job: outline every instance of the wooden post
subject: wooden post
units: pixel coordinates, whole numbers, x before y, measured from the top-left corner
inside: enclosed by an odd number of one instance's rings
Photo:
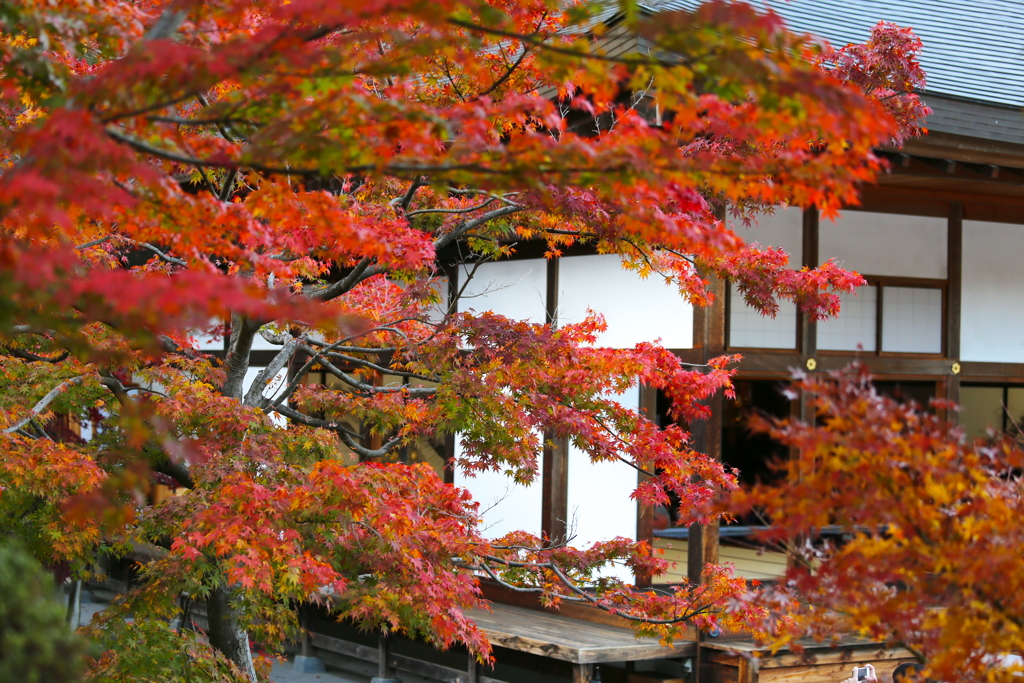
[[[478,683],[479,679],[479,663],[475,655],[470,651],[468,655],[467,679],[467,683]]]
[[[592,683],[594,670],[594,665],[587,663],[574,663],[572,670],[572,683]]]
[[[819,215],[817,209],[813,207],[804,211],[803,216],[802,257],[802,265],[811,268],[819,266]],[[816,322],[804,314],[799,314],[800,322],[799,337],[798,341],[800,353],[807,359],[814,358],[817,352],[816,345]]]
[[[758,679],[758,666],[756,658],[750,657],[744,657],[742,656],[738,658],[738,672],[737,679],[738,683],[757,683]]]
[[[959,368],[961,331],[963,239],[963,205],[959,202],[950,202],[949,209],[947,236],[947,280],[945,325],[945,351],[950,367],[950,374],[947,378],[944,395],[946,399],[956,402],[960,401],[960,380],[959,373],[953,372],[954,368]],[[947,413],[947,419],[953,420],[957,419],[956,413]]]
[[[568,440],[563,438],[552,439],[546,434],[542,471],[542,504],[541,519],[542,533],[554,544],[565,541],[568,531]]]
[[[304,657],[312,657],[312,650],[309,633],[310,629],[309,608],[308,604],[304,603],[300,605],[301,646],[301,655]]]
[[[706,361],[723,353],[725,349],[726,305],[727,290],[725,281],[712,274],[704,274],[709,281],[708,289],[714,296],[714,301],[710,306],[694,310],[694,347],[703,349],[702,358]],[[700,583],[705,564],[719,562],[719,526],[717,521],[707,525],[694,524],[689,528],[687,574],[691,583]],[[694,448],[713,458],[721,459],[722,418],[723,397],[720,391],[708,401],[712,416],[706,421],[699,421],[690,425]]]
[[[543,455],[542,474],[542,498],[541,527],[542,533],[553,544],[564,542],[568,533],[568,439],[556,438],[549,434],[544,434],[545,447]],[[552,258],[547,260],[546,275],[545,318],[547,324],[554,328],[558,326],[559,259]]]
[[[315,655],[311,643],[311,616],[314,608],[308,603],[302,603],[299,607],[299,613],[301,633],[301,653],[295,656],[293,662],[293,670],[302,673],[316,673],[325,672],[324,661]]]
[[[636,539],[653,545],[653,534],[654,510],[651,506],[637,503],[637,518]],[[640,414],[651,421],[657,421],[657,390],[647,386],[640,386]],[[634,576],[636,585],[643,587],[650,586],[652,582],[652,576],[648,574]],[[650,476],[640,472],[638,476],[638,484],[643,483]]]
[[[390,645],[388,633],[383,632],[379,635],[378,644],[378,669],[377,676],[371,678],[371,683],[400,683],[400,679],[396,677],[394,669],[391,665]]]
[[[560,259],[556,258],[551,258],[547,260],[546,273],[546,286],[545,311],[546,323],[552,326],[557,326],[558,318],[559,271]]]

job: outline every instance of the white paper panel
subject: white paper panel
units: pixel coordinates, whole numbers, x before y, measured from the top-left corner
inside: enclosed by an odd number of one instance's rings
[[[842,213],[836,222],[821,219],[819,235],[819,255],[822,262],[835,257],[844,268],[865,274],[929,278],[947,278],[946,248],[947,244],[947,218],[897,215],[846,210]]]
[[[963,251],[961,341],[961,359],[972,361],[1007,362],[1024,362],[1024,268],[1021,263],[1024,252],[1024,226],[1019,225],[964,220],[963,225]]]
[[[574,447],[570,447],[568,457],[568,527],[576,533],[572,545],[579,548],[587,547],[598,541],[609,540],[616,537],[636,538],[637,503],[629,497],[638,484],[638,473],[626,464],[605,462],[593,464],[587,455]],[[625,406],[634,409],[639,409],[639,389],[635,387],[615,399]],[[633,580],[632,573],[624,567],[616,567],[614,571],[604,573],[629,581]]]
[[[730,292],[729,346],[740,348],[768,348],[791,349],[796,348],[797,336],[796,324],[797,313],[795,304],[780,300],[780,309],[775,318],[770,318],[747,306],[737,289],[731,285]],[[753,225],[744,226],[742,222],[730,217],[729,226],[749,244],[756,243],[762,247],[774,247],[783,249],[789,256],[790,268],[799,269],[802,263],[803,210],[795,207],[778,207],[774,213],[755,216]]]
[[[546,263],[545,259],[529,259],[481,264],[476,270],[474,277],[466,285],[469,274],[475,271],[471,267],[462,266],[459,273],[459,287],[466,286],[459,304],[459,311],[473,310],[477,312],[491,311],[509,318],[543,324],[545,319]]]
[[[530,486],[519,485],[511,478],[499,472],[483,472],[472,478],[459,468],[455,468],[454,485],[470,490],[473,497],[480,505],[480,510],[483,520],[480,528],[482,536],[489,539],[499,538],[510,532],[521,530],[541,536],[542,487],[540,474]],[[456,439],[456,458],[460,457],[462,452],[461,439]]]
[[[746,304],[743,297],[735,286],[730,285],[729,346],[737,348],[762,348],[795,349],[797,340],[797,309],[794,303],[787,301],[779,301],[779,310],[774,318],[768,317]]]
[[[660,338],[666,348],[692,348],[692,331],[693,327],[692,306],[681,297],[676,287],[667,285],[662,277],[653,275],[645,279],[621,267],[619,257],[615,255],[588,255],[561,258],[559,264],[559,292],[558,320],[560,324],[581,322],[585,317],[588,308],[604,315],[609,329],[598,338],[598,345],[620,348],[629,348],[640,342],[651,342]]]
[[[756,243],[763,247],[774,247],[783,249],[790,257],[789,266],[796,269],[802,266],[803,211],[794,207],[780,207],[772,214],[761,214],[755,217],[752,226],[744,226],[742,222],[730,217],[728,221],[729,227],[748,244]]]
[[[839,350],[872,352],[876,350],[877,310],[877,288],[873,286],[859,287],[854,294],[840,294],[841,304],[839,317],[819,321],[817,325],[817,349],[822,350]]]
[[[941,353],[942,347],[942,291],[937,289],[902,287],[885,287],[883,294],[883,306],[882,351],[894,352]]]

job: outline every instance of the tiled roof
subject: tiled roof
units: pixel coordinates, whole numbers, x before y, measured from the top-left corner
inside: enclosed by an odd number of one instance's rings
[[[783,17],[791,30],[816,35],[838,46],[853,42],[862,42],[868,37],[871,27],[882,20],[912,27],[924,43],[921,61],[928,78],[927,93],[1015,107],[1024,106],[1024,0],[848,0],[751,0],[757,7],[770,7]],[[699,4],[696,0],[646,0],[639,3],[641,10],[652,13],[692,8]],[[616,15],[611,1],[608,10],[598,19],[608,21]]]

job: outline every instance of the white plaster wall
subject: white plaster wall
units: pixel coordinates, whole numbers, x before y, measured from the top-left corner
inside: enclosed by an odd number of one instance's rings
[[[266,398],[274,398],[287,386],[287,369],[283,368],[276,373],[266,385],[262,393]],[[249,390],[258,375],[264,368],[260,367],[248,367],[243,380],[242,396],[244,396]],[[277,413],[271,413],[270,418],[278,427],[285,427],[287,423],[284,417]]]
[[[466,285],[469,274],[474,272],[473,267],[461,266],[459,274],[459,288],[466,286],[458,305],[460,311],[474,310],[479,313],[489,310],[512,319],[540,323],[544,323],[546,308],[546,261],[542,259],[526,259],[528,260],[503,261],[482,264],[475,271],[473,278]]]
[[[636,540],[637,503],[629,497],[638,484],[637,471],[622,463],[592,463],[585,453],[574,447],[570,447],[568,455],[568,527],[575,536],[571,544],[578,548],[587,547],[598,541],[605,541],[619,536]],[[635,410],[639,409],[639,387],[634,387],[615,399],[625,406]],[[632,573],[626,568],[618,566],[603,573],[627,581],[633,581]]]
[[[542,490],[540,473],[530,486],[519,485],[511,478],[499,472],[483,472],[471,477],[459,468],[455,469],[454,484],[469,490],[474,498],[480,505],[480,511],[483,521],[481,525],[481,535],[489,539],[499,538],[512,531],[524,531],[541,536]],[[456,459],[462,456],[462,439],[456,439],[455,451]]]
[[[224,349],[224,337],[219,335],[216,336],[208,334],[196,334],[195,337],[198,349],[206,351],[219,351]],[[253,339],[252,346],[252,350],[277,350],[281,349],[281,345],[274,345],[267,341],[258,332]],[[263,329],[269,329],[266,325]]]
[[[1024,362],[1024,226],[1018,225],[964,220],[963,225],[963,257],[961,335],[961,359],[972,361],[1007,362]]]
[[[202,333],[197,333],[193,335],[195,340],[197,349],[204,351],[220,351],[224,349],[224,337],[221,335],[214,335]],[[210,320],[210,326],[217,324],[218,320]]]
[[[834,221],[820,220],[819,255],[822,262],[834,257],[844,268],[865,274],[929,278],[947,278],[947,218],[886,214],[846,210]]]
[[[258,332],[253,339],[252,348],[254,350],[269,350],[276,351],[281,350],[282,345],[277,344],[273,344],[265,340],[262,335]],[[270,325],[260,328],[263,330],[272,331]]]
[[[748,244],[756,243],[763,247],[774,247],[783,249],[790,257],[789,266],[799,270],[802,264],[803,210],[795,207],[778,207],[773,214],[761,214],[754,216],[752,224],[746,227],[741,221],[731,217],[727,220],[729,227]]]
[[[427,319],[432,322],[438,322],[442,320],[447,312],[449,304],[449,282],[447,278],[443,277],[438,277],[432,281],[431,289],[437,294],[438,301],[427,308]]]
[[[599,336],[597,343],[602,346],[629,348],[640,342],[650,342],[660,339],[665,348],[692,348],[693,315],[692,306],[682,298],[675,286],[666,284],[663,278],[653,274],[645,279],[635,273],[622,268],[620,258],[615,254],[562,257],[559,263],[559,281],[558,320],[560,324],[581,322],[585,318],[588,308],[604,315],[609,329]]]

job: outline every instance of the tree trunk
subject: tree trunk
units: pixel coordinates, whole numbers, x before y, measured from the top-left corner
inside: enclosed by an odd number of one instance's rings
[[[225,588],[214,588],[207,599],[207,612],[209,624],[209,643],[238,666],[247,676],[252,683],[257,683],[257,678],[249,645],[248,634],[238,623],[231,602],[232,592]]]

